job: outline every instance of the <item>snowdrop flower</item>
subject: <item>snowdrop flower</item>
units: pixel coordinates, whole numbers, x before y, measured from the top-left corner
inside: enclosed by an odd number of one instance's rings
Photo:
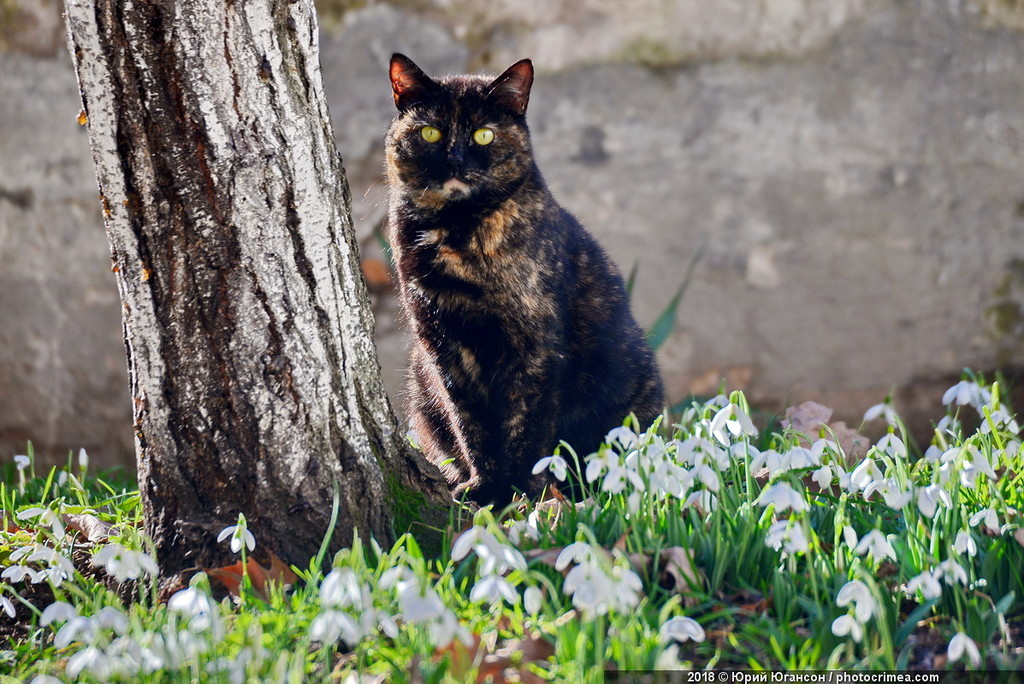
[[[605,443],[612,445],[617,442],[624,450],[634,449],[639,443],[638,435],[631,429],[625,426],[621,426],[615,428],[608,432],[605,438]]]
[[[363,599],[363,590],[355,573],[350,568],[336,568],[326,576],[320,586],[319,593],[319,601],[323,607],[338,608],[353,606],[361,609],[366,605]]]
[[[26,566],[20,565],[12,565],[7,568],[0,574],[0,578],[11,584],[21,582],[28,578],[31,583],[37,584],[45,579],[46,575],[44,572],[35,570]]]
[[[830,489],[833,478],[833,473],[830,465],[826,464],[815,470],[812,474],[811,479],[822,490]]]
[[[359,642],[363,636],[357,622],[347,613],[337,610],[326,610],[318,615],[310,624],[309,638],[313,641],[324,643],[334,643],[341,639],[351,646]]]
[[[926,487],[920,487],[917,491],[917,502],[918,508],[922,515],[930,519],[936,514],[937,508],[940,503],[947,507],[951,507],[951,501],[947,492],[935,483]]]
[[[44,674],[40,674],[35,676],[32,680],[30,680],[29,684],[63,684],[60,679],[49,675]]]
[[[123,634],[129,624],[126,615],[120,610],[112,606],[106,606],[92,616],[91,620],[96,627],[110,630],[119,634]]]
[[[16,610],[14,605],[10,599],[5,596],[0,595],[0,610],[5,613],[11,618],[14,618],[16,615]]]
[[[986,508],[975,513],[969,520],[970,527],[976,527],[979,523],[983,523],[984,530],[993,535],[1000,535],[1000,527],[998,517],[994,509],[990,508]]]
[[[855,617],[862,624],[871,618],[877,611],[877,605],[868,587],[861,580],[853,580],[844,585],[837,594],[836,604],[840,607],[844,607],[853,604]]]
[[[988,417],[989,419],[983,421],[980,427],[981,434],[989,434],[992,428],[992,424],[1009,432],[1015,435],[1020,433],[1020,429],[1019,425],[1012,415],[1000,408],[991,411]]]
[[[31,518],[36,518],[38,523],[50,526],[53,536],[59,539],[65,535],[65,529],[59,515],[49,508],[35,507],[22,510],[18,513],[16,519],[23,520]]]
[[[556,455],[541,458],[535,465],[532,471],[533,474],[538,474],[548,468],[558,481],[565,481],[567,470],[567,463],[563,457]]]
[[[923,455],[924,460],[931,463],[934,463],[938,461],[943,453],[941,448],[934,444],[931,444],[926,450]]]
[[[30,458],[26,455],[19,454],[14,456],[14,460],[16,468],[19,472],[23,472],[30,464]]]
[[[79,674],[86,670],[95,678],[100,681],[108,680],[111,673],[111,664],[110,660],[103,650],[94,646],[89,646],[70,657],[67,662],[65,672],[71,680],[76,680]]]
[[[662,642],[674,641],[679,642],[685,642],[690,639],[696,642],[703,642],[706,637],[705,629],[695,620],[689,617],[677,616],[665,622],[661,627],[659,632]]]
[[[884,416],[886,422],[890,425],[894,425],[898,424],[899,419],[897,414],[888,400],[887,401],[871,406],[865,413],[863,417],[863,422],[870,422],[880,417]]]
[[[942,574],[943,578],[947,584],[953,585],[958,582],[962,585],[968,585],[968,576],[966,570],[957,562],[950,558],[938,564],[937,568]]]
[[[975,642],[963,632],[957,632],[950,641],[947,652],[948,661],[951,663],[956,662],[966,653],[972,667],[976,668],[980,666],[981,662],[981,658],[979,650]]]
[[[777,551],[781,548],[785,552],[789,554],[804,553],[809,549],[809,543],[804,532],[803,527],[799,524],[791,524],[790,519],[784,519],[771,524],[765,539],[765,545]]]
[[[256,543],[255,537],[247,528],[247,522],[244,515],[240,513],[236,525],[229,526],[223,529],[219,534],[217,538],[217,543],[230,538],[230,548],[233,553],[239,553],[243,545],[251,552],[255,549]]]
[[[172,612],[179,613],[189,618],[189,629],[204,630],[211,628],[218,629],[219,623],[212,599],[202,591],[195,587],[190,587],[173,594],[167,602],[168,609]]]
[[[696,479],[699,479],[706,489],[712,492],[717,492],[720,488],[720,481],[717,473],[713,468],[708,465],[701,465],[692,472]]]
[[[150,555],[143,552],[131,550],[117,543],[108,543],[93,556],[92,564],[98,567],[102,566],[116,581],[121,582],[137,579],[143,574],[158,575],[158,569],[155,561]]]
[[[469,597],[471,602],[486,602],[491,605],[497,604],[503,600],[512,605],[517,605],[519,601],[519,595],[511,584],[504,578],[496,574],[491,574],[482,577],[475,583]]]
[[[869,553],[875,560],[880,560],[884,558],[889,558],[895,560],[896,554],[892,546],[886,537],[878,530],[871,530],[860,540],[855,549],[855,552],[859,557]]]
[[[981,387],[976,383],[971,381],[964,380],[951,387],[943,394],[942,403],[947,406],[952,406],[954,403],[959,406],[970,405],[977,408],[987,404],[991,398],[991,394],[985,389]]]
[[[891,479],[885,481],[889,483],[879,489],[882,493],[884,500],[889,507],[897,510],[901,510],[907,506],[913,498],[914,491],[910,490],[900,491],[895,484],[895,480]]]
[[[718,411],[712,419],[709,426],[709,433],[723,445],[730,445],[732,437],[749,436],[755,436],[757,431],[749,417],[739,406],[731,403]]]
[[[634,489],[641,491],[645,491],[645,486],[640,474],[631,468],[616,464],[609,467],[608,472],[603,481],[601,487],[602,491],[614,494],[621,493],[625,488],[627,480],[633,485]]]
[[[847,614],[839,617],[833,621],[831,629],[834,635],[840,637],[848,635],[856,642],[860,642],[863,637],[863,627],[855,618]]]
[[[575,566],[567,575],[563,583],[563,591],[572,597],[573,605],[586,616],[602,615],[611,610],[621,613],[629,611],[639,603],[639,594],[642,588],[642,583],[638,575],[631,570],[615,565],[607,573],[599,562],[585,562]]]
[[[850,487],[854,489],[863,491],[874,482],[882,480],[884,476],[875,463],[873,458],[867,457],[850,473]]]
[[[879,450],[892,456],[901,459],[906,458],[907,454],[907,449],[903,441],[892,432],[889,432],[878,441],[877,446]]]
[[[46,563],[49,567],[44,571],[46,577],[57,584],[61,583],[65,579],[72,577],[75,571],[72,561],[55,550],[43,545],[37,544],[32,547],[33,551],[24,561],[28,563],[41,561]],[[39,578],[35,577],[33,583]]]
[[[91,642],[95,639],[96,631],[96,625],[87,617],[78,616],[70,619],[58,630],[54,638],[54,645],[58,648],[65,648],[75,641],[80,641]]]
[[[514,520],[509,523],[505,531],[510,543],[516,546],[520,546],[525,539],[535,542],[540,540],[540,532],[538,528],[537,521],[536,511],[532,511],[526,520]]]
[[[977,545],[972,535],[969,530],[961,530],[957,535],[954,544],[954,549],[961,555],[966,554],[971,557],[975,556],[977,552]]]
[[[555,569],[560,572],[564,570],[571,563],[577,563],[590,562],[593,557],[594,553],[590,545],[585,542],[578,541],[568,545],[563,548],[557,557],[555,563]]]
[[[990,461],[973,446],[969,451],[970,457],[964,461],[963,469],[960,472],[960,478],[963,486],[973,488],[976,484],[977,479],[979,474],[983,475],[991,480],[997,480],[997,475]]]
[[[502,542],[492,533],[482,526],[475,525],[459,535],[453,545],[451,556],[452,560],[459,561],[466,557],[471,549],[481,560],[479,571],[480,576],[492,574],[505,574],[511,569],[526,570],[526,560],[519,551]]]
[[[765,507],[770,504],[774,504],[776,512],[781,512],[789,509],[798,512],[809,510],[809,505],[802,494],[798,492],[787,482],[778,482],[762,491],[754,503]]]
[[[542,608],[543,604],[543,596],[541,590],[535,586],[530,586],[525,590],[523,598],[523,605],[527,614],[534,616],[538,614]]]
[[[942,589],[939,579],[939,572],[933,569],[925,571],[911,579],[907,582],[904,588],[905,593],[909,596],[915,595],[919,590],[925,600],[931,600],[940,597],[942,593]]]
[[[78,462],[80,469],[85,470],[88,468],[89,462],[89,457],[87,453],[85,448],[80,448],[78,455]]]

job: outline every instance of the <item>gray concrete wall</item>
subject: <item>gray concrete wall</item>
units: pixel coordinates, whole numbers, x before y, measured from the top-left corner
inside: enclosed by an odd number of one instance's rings
[[[393,113],[385,66],[392,51],[403,51],[433,73],[468,70],[498,71],[522,56],[532,56],[539,71],[528,114],[539,162],[556,196],[596,234],[624,269],[640,265],[634,304],[641,323],[652,322],[680,282],[690,258],[703,254],[680,309],[679,326],[658,355],[671,397],[713,392],[723,380],[772,411],[810,398],[834,406],[838,417],[856,425],[863,410],[894,390],[899,406],[921,426],[935,416],[940,392],[965,366],[979,370],[1024,365],[1024,32],[1024,3],[1014,0],[951,1],[923,0],[640,0],[625,4],[609,0],[406,0],[345,9],[323,5],[322,63],[339,144],[353,188],[355,221],[368,259],[377,257],[372,231],[385,212],[381,139]],[[84,131],[74,123],[79,106],[67,56],[31,57],[21,48],[0,55],[0,459],[20,449],[29,437],[54,457],[80,445],[107,462],[131,460],[130,418],[118,310]],[[399,401],[405,347],[393,299],[385,288],[376,295],[378,340],[388,386]]]

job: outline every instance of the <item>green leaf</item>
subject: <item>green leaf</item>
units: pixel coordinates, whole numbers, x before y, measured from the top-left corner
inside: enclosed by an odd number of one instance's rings
[[[634,262],[626,281],[625,286],[627,295],[631,296],[632,294],[638,272],[639,264],[638,262]]]
[[[907,619],[894,636],[893,641],[894,648],[900,648],[916,627],[917,623],[921,621],[938,601],[940,599],[932,599],[918,606],[915,610],[911,612]]]
[[[691,259],[688,265],[682,282],[674,295],[647,333],[648,342],[656,352],[675,329],[677,316],[677,310],[682,298],[690,283],[696,266],[703,256],[706,250],[703,246]]]

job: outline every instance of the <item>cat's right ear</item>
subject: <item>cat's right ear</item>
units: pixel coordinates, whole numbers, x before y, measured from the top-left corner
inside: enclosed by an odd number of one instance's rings
[[[429,99],[440,86],[422,71],[414,62],[404,55],[396,53],[392,56],[389,71],[395,104],[399,111],[404,111],[410,107],[420,104]]]

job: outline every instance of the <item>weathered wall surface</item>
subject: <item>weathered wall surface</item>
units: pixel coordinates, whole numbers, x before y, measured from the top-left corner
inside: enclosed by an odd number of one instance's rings
[[[650,324],[680,282],[689,259],[704,254],[680,310],[680,324],[659,355],[670,396],[712,392],[723,379],[771,410],[811,398],[837,407],[838,418],[857,423],[862,410],[895,389],[900,408],[933,417],[939,392],[961,368],[987,369],[1024,364],[1024,38],[1024,4],[1011,0],[964,2],[869,0],[769,0],[754,13],[741,0],[542,1],[396,0],[343,11],[325,5],[322,61],[331,110],[355,197],[354,217],[368,256],[377,251],[371,233],[384,212],[381,139],[393,112],[385,68],[391,52],[403,51],[430,71],[499,70],[522,56],[533,56],[539,72],[528,115],[540,164],[556,196],[595,233],[625,270],[639,263],[635,305],[640,322]],[[21,449],[29,436],[54,456],[82,444],[109,462],[131,458],[130,415],[117,305],[84,132],[75,125],[77,97],[68,59],[58,51],[53,58],[0,53],[0,458]],[[382,291],[375,306],[382,361],[393,396],[399,398],[405,349],[392,297]]]

